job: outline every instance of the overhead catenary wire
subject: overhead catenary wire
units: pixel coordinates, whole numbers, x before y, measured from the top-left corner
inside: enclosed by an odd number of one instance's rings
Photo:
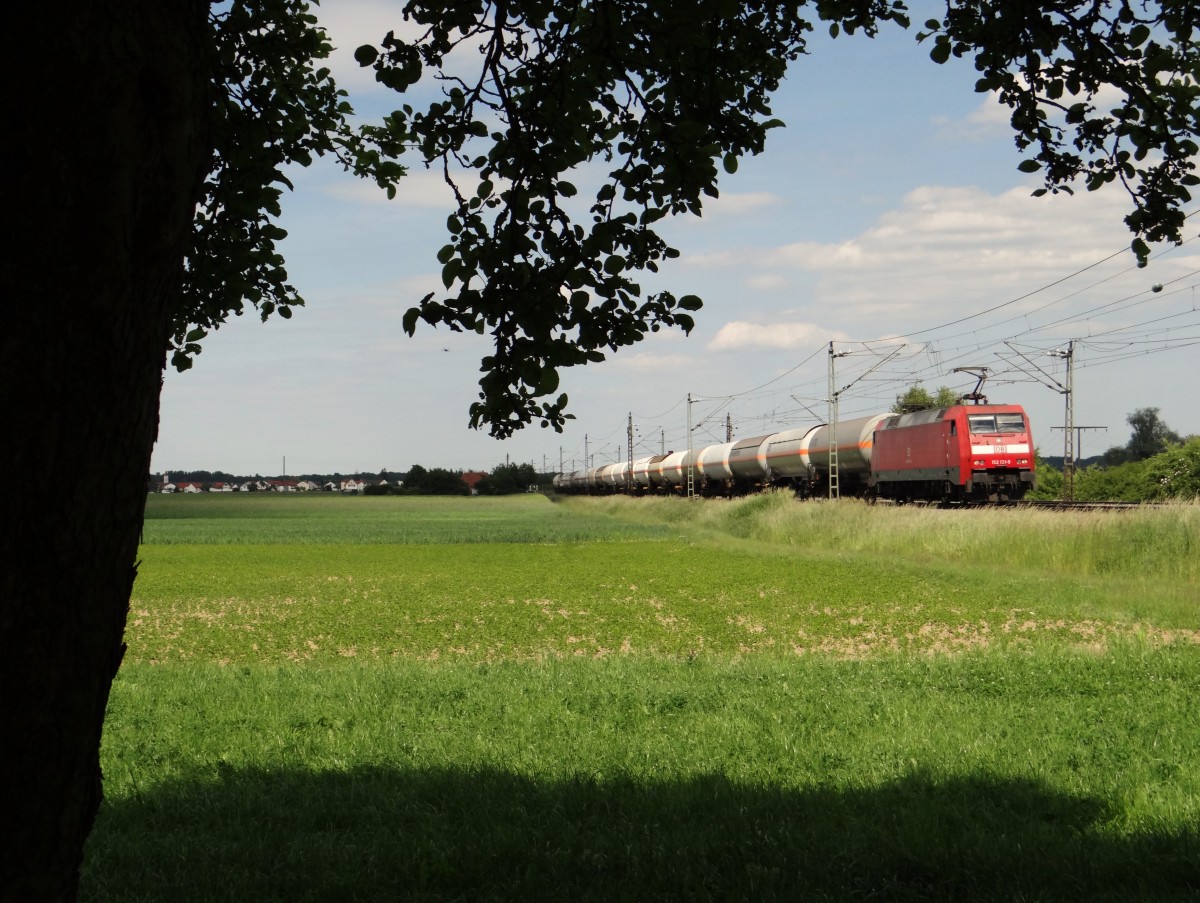
[[[952,374],[955,366],[992,366],[988,385],[1028,385],[1038,382],[1002,350],[1007,342],[1017,343],[1032,354],[1043,354],[1072,337],[1091,353],[1076,362],[1078,370],[1113,364],[1138,356],[1175,351],[1198,345],[1195,297],[1199,269],[1173,275],[1151,287],[1072,311],[1062,307],[1138,269],[1131,265],[1001,319],[989,318],[1090,272],[1130,252],[1126,246],[1039,287],[971,313],[900,335],[857,341],[839,341],[839,347],[854,346],[845,370],[847,387],[841,397],[841,416],[849,417],[889,408],[903,386],[943,379],[965,390],[970,382]],[[803,419],[814,419],[813,407],[824,403],[828,391],[820,375],[802,372],[827,349],[824,343],[779,374],[746,390],[723,388],[720,394],[700,392],[693,402],[708,405],[694,428],[711,436],[711,421],[722,413],[735,415],[735,422],[784,427]],[[679,445],[686,442],[686,429],[681,433],[671,418],[687,401],[682,396],[662,412],[651,416],[636,415],[641,423],[655,424],[663,444]],[[861,373],[901,342],[910,348],[872,375]],[[1194,301],[1187,310],[1171,310],[1167,304],[1190,290]],[[1113,315],[1135,311],[1153,304],[1132,322],[1112,322]],[[1194,237],[1151,256],[1152,263],[1193,242]],[[957,332],[947,331],[967,323],[973,328]],[[781,395],[796,405],[777,403]]]

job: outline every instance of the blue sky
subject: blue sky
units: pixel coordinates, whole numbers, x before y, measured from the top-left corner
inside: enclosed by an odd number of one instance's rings
[[[838,353],[835,375],[843,416],[886,410],[910,384],[971,389],[975,380],[951,368],[986,366],[994,372],[985,390],[993,401],[1025,405],[1042,453],[1062,452],[1064,362],[1046,353],[1076,340],[1075,424],[1108,427],[1081,434],[1085,456],[1128,440],[1127,413],[1151,405],[1177,433],[1200,433],[1200,287],[1200,223],[1189,223],[1184,246],[1158,248],[1149,268],[1135,269],[1123,223],[1128,199],[1118,190],[1034,199],[1037,180],[1022,174],[1003,110],[975,91],[970,64],[934,65],[910,32],[877,38],[814,39],[811,56],[794,65],[774,107],[788,128],[775,131],[764,155],[744,161],[700,219],[676,219],[664,231],[683,256],[642,286],[698,294],[706,301],[692,336],[660,333],[604,362],[561,374],[575,419],[563,434],[534,427],[503,443],[466,427],[486,340],[422,326],[411,339],[401,330],[402,313],[426,293],[441,290],[436,252],[446,241],[447,191],[435,174],[417,170],[401,183],[395,200],[325,164],[296,173],[281,223],[290,233],[283,247],[292,280],[309,303],[289,321],[239,317],[209,337],[193,371],[166,374],[154,470],[218,469],[251,475],[289,473],[406,470],[411,464],[485,470],[506,460],[573,469],[589,454],[598,465],[623,455],[627,417],[632,413],[641,454],[686,446],[687,395],[692,392],[696,444],[723,439],[726,415],[740,437],[823,421],[827,410],[829,341]],[[352,63],[353,48],[402,26],[394,4],[342,0],[318,11],[338,49],[332,65],[360,113],[377,114],[403,102]]]

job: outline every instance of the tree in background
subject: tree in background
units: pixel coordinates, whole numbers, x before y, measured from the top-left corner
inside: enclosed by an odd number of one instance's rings
[[[419,465],[413,465],[403,480],[402,494],[427,495],[464,495],[469,491],[463,480],[461,471],[453,471],[442,468],[427,469]]]
[[[407,493],[420,493],[423,489],[429,472],[423,466],[419,465],[413,465],[403,479],[403,490]]]
[[[477,487],[479,494],[502,495],[526,492],[530,486],[538,485],[538,475],[532,464],[526,463],[521,464],[507,463],[495,466],[488,476],[481,480]]]
[[[427,297],[404,318],[410,333],[419,321],[492,335],[471,422],[501,436],[534,421],[561,427],[568,398],[559,391],[559,369],[597,360],[663,326],[689,329],[700,299],[662,293],[644,299],[636,278],[679,254],[654,229],[668,215],[698,212],[744,155],[760,153],[773,127],[769,98],[816,24],[836,35],[910,25],[905,6],[892,0],[734,1],[729,0],[409,1],[403,14],[424,32],[412,43],[391,35],[357,54],[381,82],[403,92],[428,72],[442,78],[445,97],[421,111],[404,105],[378,126],[355,132],[345,103],[319,63],[329,47],[301,0],[65,2],[23,5],[9,65],[25,77],[5,98],[9,155],[6,212],[13,223],[0,276],[0,398],[8,428],[0,470],[26,477],[4,493],[0,560],[0,687],[5,749],[0,898],[13,901],[74,898],[83,848],[101,796],[98,747],[110,685],[121,660],[164,363],[186,367],[206,334],[246,308],[287,316],[300,300],[276,248],[278,201],[284,166],[328,155],[394,193],[402,149],[418,162],[470,170],[472,189],[459,187],[440,258],[445,295]],[[920,30],[935,62],[974,56],[982,92],[994,92],[1009,109],[1025,172],[1043,172],[1046,192],[1119,183],[1130,194],[1134,252],[1144,261],[1150,241],[1179,241],[1194,174],[1199,59],[1195,3],[954,1]],[[443,71],[444,60],[460,44],[480,51],[478,71],[460,79]],[[586,202],[572,180],[591,163],[608,164]]]
[[[1105,452],[1101,460],[1105,466],[1114,466],[1129,462],[1143,461],[1165,451],[1169,445],[1177,445],[1183,442],[1182,437],[1169,428],[1160,418],[1160,409],[1156,407],[1147,407],[1138,409],[1128,415],[1126,419],[1132,430],[1130,439],[1125,446],[1113,446]]]
[[[891,410],[895,413],[900,414],[929,409],[942,409],[958,404],[960,396],[953,390],[944,386],[938,388],[936,393],[932,394],[924,387],[920,385],[911,386],[905,393],[896,397],[896,401]]]
[[[423,482],[422,493],[430,495],[466,495],[469,491],[463,479],[462,471],[434,467],[428,471]]]
[[[1145,460],[1161,453],[1170,445],[1182,444],[1182,437],[1169,428],[1160,418],[1160,409],[1153,407],[1139,408],[1127,416],[1127,421],[1133,431],[1127,447],[1131,460]]]

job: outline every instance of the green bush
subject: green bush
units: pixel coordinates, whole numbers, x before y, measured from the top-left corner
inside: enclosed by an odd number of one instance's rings
[[[1057,500],[1063,498],[1064,478],[1062,471],[1050,465],[1035,450],[1035,470],[1037,481],[1037,488],[1028,494],[1028,498],[1035,500]]]
[[[1181,445],[1173,446],[1146,462],[1144,473],[1150,498],[1168,498],[1185,500],[1200,498],[1200,437],[1194,437]]]
[[[1145,460],[1093,465],[1076,472],[1074,484],[1074,498],[1080,501],[1108,501],[1149,502],[1175,499],[1185,501],[1200,498],[1200,437],[1193,437],[1183,444],[1170,446],[1166,451]],[[1038,458],[1038,490],[1029,497],[1035,499],[1059,499],[1063,493],[1063,475]]]

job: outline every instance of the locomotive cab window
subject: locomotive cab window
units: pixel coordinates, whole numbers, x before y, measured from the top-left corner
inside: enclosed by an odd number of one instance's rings
[[[969,415],[969,424],[971,433],[978,434],[1014,433],[1025,432],[1023,416],[1018,413],[999,413],[992,415]]]

